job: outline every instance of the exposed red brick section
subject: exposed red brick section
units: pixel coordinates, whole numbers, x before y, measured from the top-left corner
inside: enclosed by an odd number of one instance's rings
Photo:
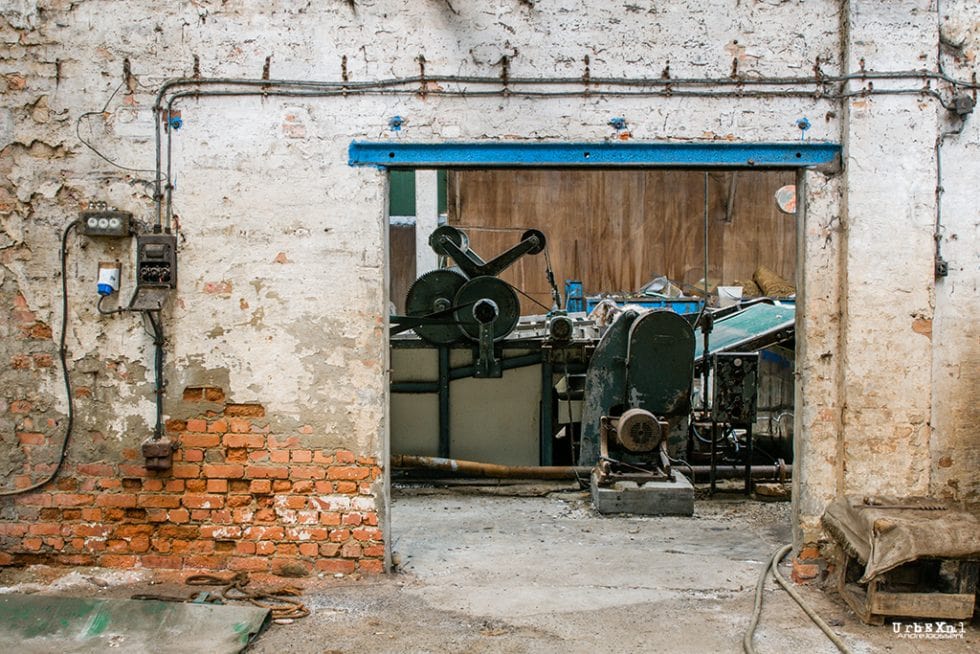
[[[346,450],[326,451],[303,446],[306,435],[270,434],[262,421],[266,410],[259,404],[228,404],[223,415],[211,412],[202,417],[167,421],[168,435],[178,443],[172,471],[156,472],[145,470],[138,452],[125,451],[119,459],[75,464],[69,459],[57,481],[36,492],[0,500],[0,566],[40,563],[113,567],[177,568],[245,570],[276,573],[285,566],[329,573],[375,573],[383,571],[384,546],[375,505],[374,485],[382,473],[376,459]],[[186,388],[183,399],[208,403],[225,401],[221,388]],[[31,431],[17,433],[23,448],[36,447],[44,437]],[[24,487],[45,472],[36,464],[15,482]],[[11,412],[31,411],[27,404],[10,407]]]

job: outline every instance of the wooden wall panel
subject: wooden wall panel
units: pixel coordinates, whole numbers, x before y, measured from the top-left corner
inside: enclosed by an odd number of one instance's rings
[[[704,275],[703,213],[705,173],[696,171],[621,171],[483,170],[451,172],[449,179],[449,223],[461,227],[469,233],[471,246],[484,258],[493,257],[518,241],[522,230],[536,227],[549,237],[549,252],[559,286],[568,278],[582,279],[587,293],[637,289],[655,276],[665,275],[678,282],[694,284]],[[792,282],[796,265],[796,219],[777,211],[773,196],[778,187],[794,183],[795,173],[782,171],[741,171],[708,173],[709,278],[727,284],[750,278],[758,265],[765,265]],[[525,258],[501,276],[548,307],[551,303],[543,255]],[[540,313],[543,308],[523,299],[524,313]],[[731,211],[727,209],[734,175],[735,191]]]
[[[416,278],[415,225],[398,225],[389,226],[389,270],[390,278],[389,283],[390,301],[394,303],[396,310],[399,314],[404,313],[405,299],[409,288]]]

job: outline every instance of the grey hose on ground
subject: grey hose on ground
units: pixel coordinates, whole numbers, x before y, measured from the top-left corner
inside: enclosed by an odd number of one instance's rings
[[[756,629],[761,615],[764,584],[770,569],[775,579],[813,621],[843,654],[853,654],[852,651],[840,637],[830,629],[829,625],[812,610],[796,589],[792,587],[777,569],[779,563],[792,548],[792,544],[788,544],[778,549],[772,556],[769,563],[763,570],[756,585],[754,607],[749,627],[744,635],[742,643],[745,654],[756,654],[752,641]]]

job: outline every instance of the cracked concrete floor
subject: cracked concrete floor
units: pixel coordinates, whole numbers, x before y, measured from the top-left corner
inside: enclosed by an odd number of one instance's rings
[[[392,507],[393,545],[401,561],[401,573],[370,578],[254,579],[255,583],[303,585],[311,616],[287,625],[272,625],[249,650],[261,654],[308,653],[466,653],[741,652],[741,639],[751,615],[755,582],[773,550],[790,539],[789,503],[754,503],[738,498],[697,501],[694,518],[602,517],[592,510],[586,493],[565,490],[543,493],[541,487],[508,486],[491,489],[396,489]],[[83,569],[10,570],[0,571],[0,591],[123,597],[146,591],[186,596],[181,574]],[[833,593],[800,586],[801,592],[857,653],[881,652],[946,654],[979,650],[980,623],[967,624],[962,641],[904,640],[894,634],[890,625],[871,627],[862,624]],[[759,654],[791,652],[832,653],[837,650],[772,580],[766,584],[765,605],[755,642]]]
[[[392,512],[394,545],[403,571],[369,588],[328,591],[316,598],[317,612],[301,629],[312,637],[304,641],[288,627],[267,633],[256,643],[255,652],[465,652],[590,653],[600,651],[631,652],[741,652],[741,639],[751,615],[755,582],[773,550],[790,540],[789,503],[756,503],[740,499],[698,501],[694,518],[602,517],[592,510],[586,493],[561,492],[535,497],[494,496],[432,489],[396,491]],[[878,628],[863,626],[835,595],[804,587],[804,594],[857,652],[946,652],[977,651],[976,625],[967,626],[964,641],[904,641],[894,635],[890,625]],[[790,652],[829,653],[837,650],[771,579],[766,586],[764,611],[755,642],[759,654]]]

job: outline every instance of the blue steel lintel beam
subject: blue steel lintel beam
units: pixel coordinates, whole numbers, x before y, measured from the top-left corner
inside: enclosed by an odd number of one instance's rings
[[[563,167],[782,168],[802,168],[828,165],[839,160],[841,149],[840,144],[819,142],[755,143],[707,142],[613,142],[577,143],[496,141],[432,143],[353,141],[349,148],[349,165],[354,166],[372,166],[380,168],[476,168],[493,167],[514,168]]]

